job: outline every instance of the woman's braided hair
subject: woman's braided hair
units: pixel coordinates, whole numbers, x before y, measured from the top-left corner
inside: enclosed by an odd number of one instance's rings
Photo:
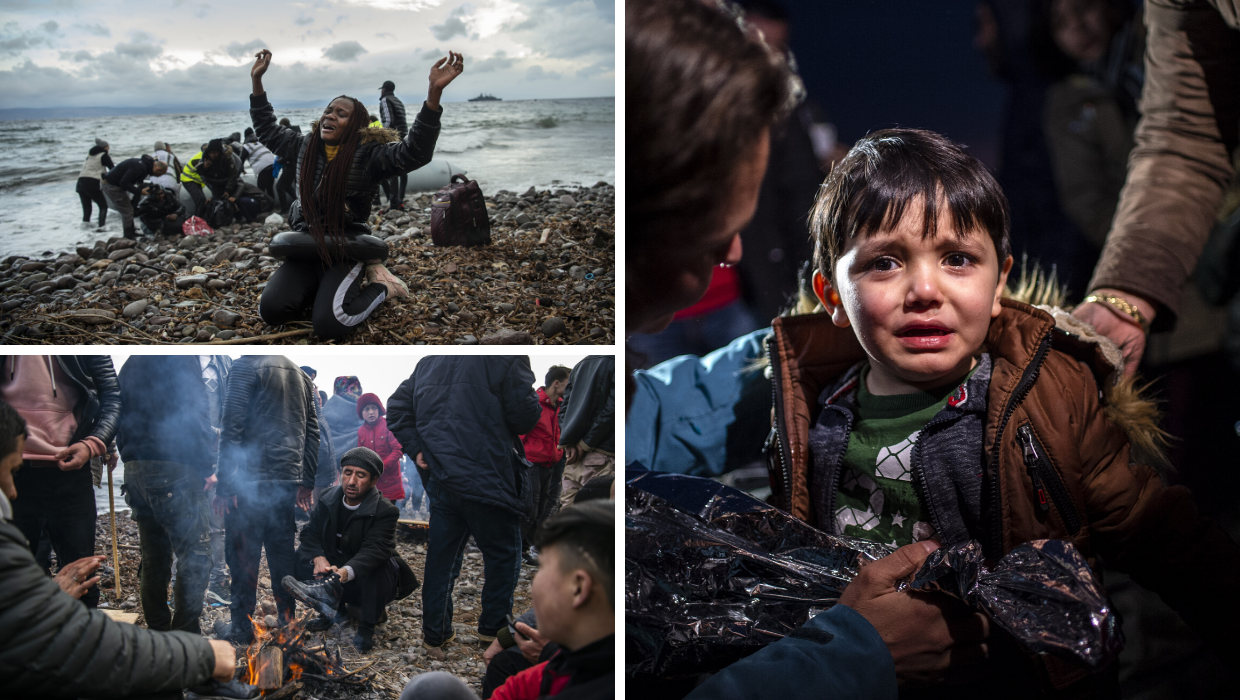
[[[352,101],[353,109],[348,121],[344,126],[344,133],[337,155],[325,166],[319,182],[315,184],[314,179],[323,142],[317,121],[307,142],[307,149],[299,174],[299,195],[304,216],[323,262],[328,265],[344,258],[344,241],[340,237],[343,232],[349,172],[360,138],[360,131],[366,124],[367,111],[359,100],[343,95],[331,100],[346,99]],[[328,236],[335,237],[335,245]]]

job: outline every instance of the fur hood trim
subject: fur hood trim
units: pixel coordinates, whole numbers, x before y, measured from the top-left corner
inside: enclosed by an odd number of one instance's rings
[[[394,129],[383,127],[364,127],[359,130],[361,145],[376,143],[380,144],[396,142],[400,140],[399,133]],[[317,132],[319,121],[315,120],[310,127],[312,133]]]

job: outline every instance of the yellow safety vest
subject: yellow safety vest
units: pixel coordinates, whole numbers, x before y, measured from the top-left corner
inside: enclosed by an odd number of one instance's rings
[[[371,123],[369,125],[370,128],[384,128],[380,120],[376,119]]]
[[[196,168],[201,164],[203,157],[203,152],[199,151],[198,153],[191,157],[187,163],[183,166],[180,178],[180,182],[193,183],[206,187],[206,184],[198,173]]]

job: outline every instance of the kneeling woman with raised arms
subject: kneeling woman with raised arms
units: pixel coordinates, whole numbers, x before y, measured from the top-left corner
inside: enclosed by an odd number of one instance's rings
[[[295,320],[310,306],[315,334],[324,340],[342,337],[363,321],[389,296],[408,297],[406,285],[386,269],[387,245],[369,234],[370,205],[382,181],[420,168],[431,161],[440,127],[442,90],[463,71],[463,56],[452,52],[431,67],[428,97],[403,141],[392,129],[366,127],[367,111],[359,100],[343,95],[332,100],[307,136],[279,125],[260,80],[271,63],[272,53],[265,49],[258,53],[252,71],[251,117],[258,141],[286,162],[297,164],[298,198],[292,206],[288,222],[292,230],[273,237],[270,253],[286,260],[270,277],[261,297],[259,312],[264,321],[273,326]]]

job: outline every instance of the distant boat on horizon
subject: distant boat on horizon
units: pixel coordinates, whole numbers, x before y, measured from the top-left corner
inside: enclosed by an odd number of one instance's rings
[[[485,93],[481,93],[478,97],[472,98],[468,100],[469,102],[492,101],[502,101],[502,99]]]

